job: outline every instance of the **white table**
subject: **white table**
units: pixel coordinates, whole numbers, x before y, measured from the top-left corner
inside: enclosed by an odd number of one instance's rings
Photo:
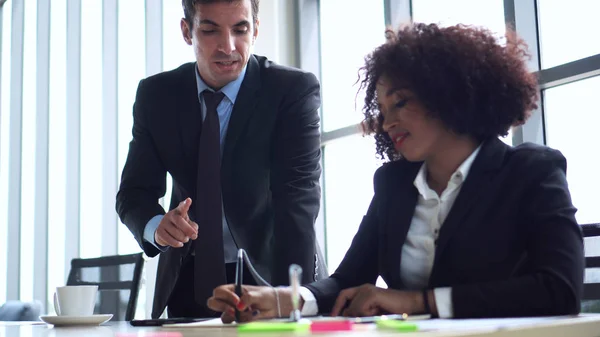
[[[362,325],[360,331],[334,333],[338,336],[357,336],[374,337],[395,335],[410,337],[474,337],[478,336],[487,337],[510,337],[514,336],[525,337],[561,337],[565,336],[580,337],[600,337],[600,315],[583,315],[578,317],[542,319],[471,320],[437,320],[418,322],[421,329],[440,329],[436,331],[423,331],[415,333],[396,333],[388,331],[379,331],[370,326]],[[132,327],[126,322],[109,323],[93,327],[69,327],[59,328],[46,325],[22,323],[0,323],[0,336],[13,337],[77,337],[81,336],[92,337],[143,336],[147,333],[160,332],[180,333],[180,337],[194,336],[223,337],[238,336],[237,330],[233,328],[174,328]],[[268,337],[295,336],[292,334],[279,334],[267,333]],[[244,334],[250,337],[258,336],[261,334]]]

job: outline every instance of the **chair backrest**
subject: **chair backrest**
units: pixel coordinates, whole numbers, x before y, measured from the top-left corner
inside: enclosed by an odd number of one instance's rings
[[[84,259],[78,258],[71,260],[71,268],[66,285],[98,285],[98,297],[94,313],[113,314],[113,320],[124,320],[129,321],[133,319],[135,314],[144,261],[142,253],[108,256]]]
[[[592,270],[596,268],[600,268],[600,223],[595,223],[591,224],[585,224],[581,225],[586,247],[586,255],[585,259],[586,271],[583,295],[582,311],[591,312],[600,312],[600,269]],[[588,254],[595,248],[596,252],[592,253],[592,257]]]

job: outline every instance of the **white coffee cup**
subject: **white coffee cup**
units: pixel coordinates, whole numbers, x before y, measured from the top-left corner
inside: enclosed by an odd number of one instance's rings
[[[75,286],[67,286],[57,287],[54,296],[54,307],[58,316],[89,316],[93,315],[98,287],[97,285],[79,285]]]

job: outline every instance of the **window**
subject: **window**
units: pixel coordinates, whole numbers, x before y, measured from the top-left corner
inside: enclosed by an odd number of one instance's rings
[[[369,3],[368,7],[363,0],[328,0],[320,2],[321,62],[321,78],[323,102],[323,131],[329,131],[361,122],[362,118],[363,95],[357,95],[358,87],[357,83],[359,69],[364,63],[364,57],[376,47],[385,41],[384,30],[385,32],[383,1]],[[340,8],[344,8],[343,14],[340,13]]]
[[[324,157],[324,174],[325,178],[324,195],[326,202],[325,214],[326,224],[326,238],[327,264],[330,274],[338,267],[359,227],[361,219],[366,213],[373,195],[373,187],[372,178],[375,171],[383,162],[376,157],[375,148],[375,142],[373,138],[360,135],[356,135],[340,139],[325,146]]]
[[[102,246],[102,192],[103,177],[102,148],[102,127],[103,123],[102,114],[102,83],[103,79],[102,56],[102,22],[103,4],[99,1],[82,1],[81,6],[81,118],[80,136],[81,134],[80,172],[81,177],[80,194],[80,257],[88,258],[101,256]]]
[[[53,313],[53,295],[56,287],[65,284],[65,258],[66,184],[67,184],[66,165],[67,132],[66,127],[67,122],[66,109],[66,68],[67,64],[66,47],[67,26],[66,21],[66,0],[53,0],[51,5],[50,22],[50,79],[49,94],[49,152],[48,163],[49,167],[48,192],[48,263],[47,306],[49,311]]]
[[[560,150],[567,159],[567,178],[574,206],[578,208],[576,216],[579,223],[591,223],[600,222],[600,213],[598,209],[596,191],[600,190],[600,179],[598,179],[598,169],[600,162],[596,149],[600,146],[600,140],[597,136],[597,128],[600,123],[596,101],[600,86],[600,77],[595,77],[549,89],[544,92],[545,105],[546,138],[548,146]]]
[[[24,25],[23,66],[22,128],[21,139],[22,144],[21,153],[21,198],[20,273],[20,300],[30,302],[33,298],[33,274],[34,260],[33,255],[34,249],[32,237],[28,233],[34,233],[34,212],[31,211],[34,206],[35,192],[35,181],[36,125],[37,103],[36,105],[37,91],[36,85],[37,79],[36,73],[37,65],[36,59],[37,49],[37,2],[29,1],[24,3],[24,22],[29,23]]]
[[[412,2],[413,22],[434,23],[444,26],[449,26],[459,24],[464,24],[485,27],[489,29],[500,36],[505,34],[504,0],[489,0],[485,1],[477,0],[456,0],[452,1],[434,0],[417,0]]]
[[[363,119],[362,110],[364,98],[364,92],[359,92],[358,71],[364,64],[364,59],[374,48],[385,42],[384,1],[371,3],[367,7],[362,0],[329,0],[319,2],[320,20],[322,107],[322,127],[325,132],[331,131],[360,123]],[[328,270],[332,272],[336,269],[348,249],[363,216],[366,212],[373,194],[372,181],[371,177],[379,164],[375,155],[375,143],[372,137],[363,137],[357,134],[335,140],[324,147],[324,190],[325,240]],[[340,8],[344,8],[343,19],[340,15]]]
[[[600,41],[597,36],[600,29],[600,20],[597,19],[600,12],[600,2],[585,0],[571,0],[567,2],[552,0],[538,0],[538,11],[540,39],[541,59],[542,68],[548,68],[600,53]]]
[[[129,143],[132,138],[133,115],[132,110],[139,81],[146,76],[145,47],[145,0],[140,0],[118,1],[118,120],[118,181],[120,182],[121,175],[127,156],[129,148]],[[120,222],[118,227],[118,254],[127,254],[140,252],[140,248],[128,228]]]
[[[8,233],[7,219],[8,211],[8,170],[9,164],[8,160],[9,156],[9,134],[10,98],[11,92],[10,88],[11,66],[11,21],[12,5],[10,0],[0,10],[2,14],[1,40],[0,51],[1,69],[0,88],[1,92],[0,107],[0,248],[0,304],[6,301],[7,274],[7,260],[8,254],[6,240]]]
[[[163,70],[170,70],[178,67],[184,63],[195,61],[193,51],[191,47],[187,45],[183,39],[180,27],[180,21],[183,16],[183,11],[181,1],[163,1]]]

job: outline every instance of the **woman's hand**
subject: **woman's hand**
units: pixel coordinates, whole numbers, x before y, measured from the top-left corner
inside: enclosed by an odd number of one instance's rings
[[[384,314],[407,314],[420,313],[425,311],[421,292],[415,291],[403,291],[379,288],[371,284],[365,284],[358,287],[344,289],[339,295],[331,312],[331,316],[351,316],[355,317],[366,316],[372,316]]]
[[[284,316],[290,314],[292,306],[290,289],[284,288],[273,288],[261,286],[242,286],[242,295],[240,299],[235,293],[235,285],[231,284],[218,287],[214,289],[212,297],[208,299],[207,304],[209,308],[222,314],[221,318],[224,323],[232,323],[235,319],[235,307],[240,311],[240,321],[245,322],[262,319],[279,317],[279,311]],[[277,305],[277,296],[279,296],[279,310]]]

